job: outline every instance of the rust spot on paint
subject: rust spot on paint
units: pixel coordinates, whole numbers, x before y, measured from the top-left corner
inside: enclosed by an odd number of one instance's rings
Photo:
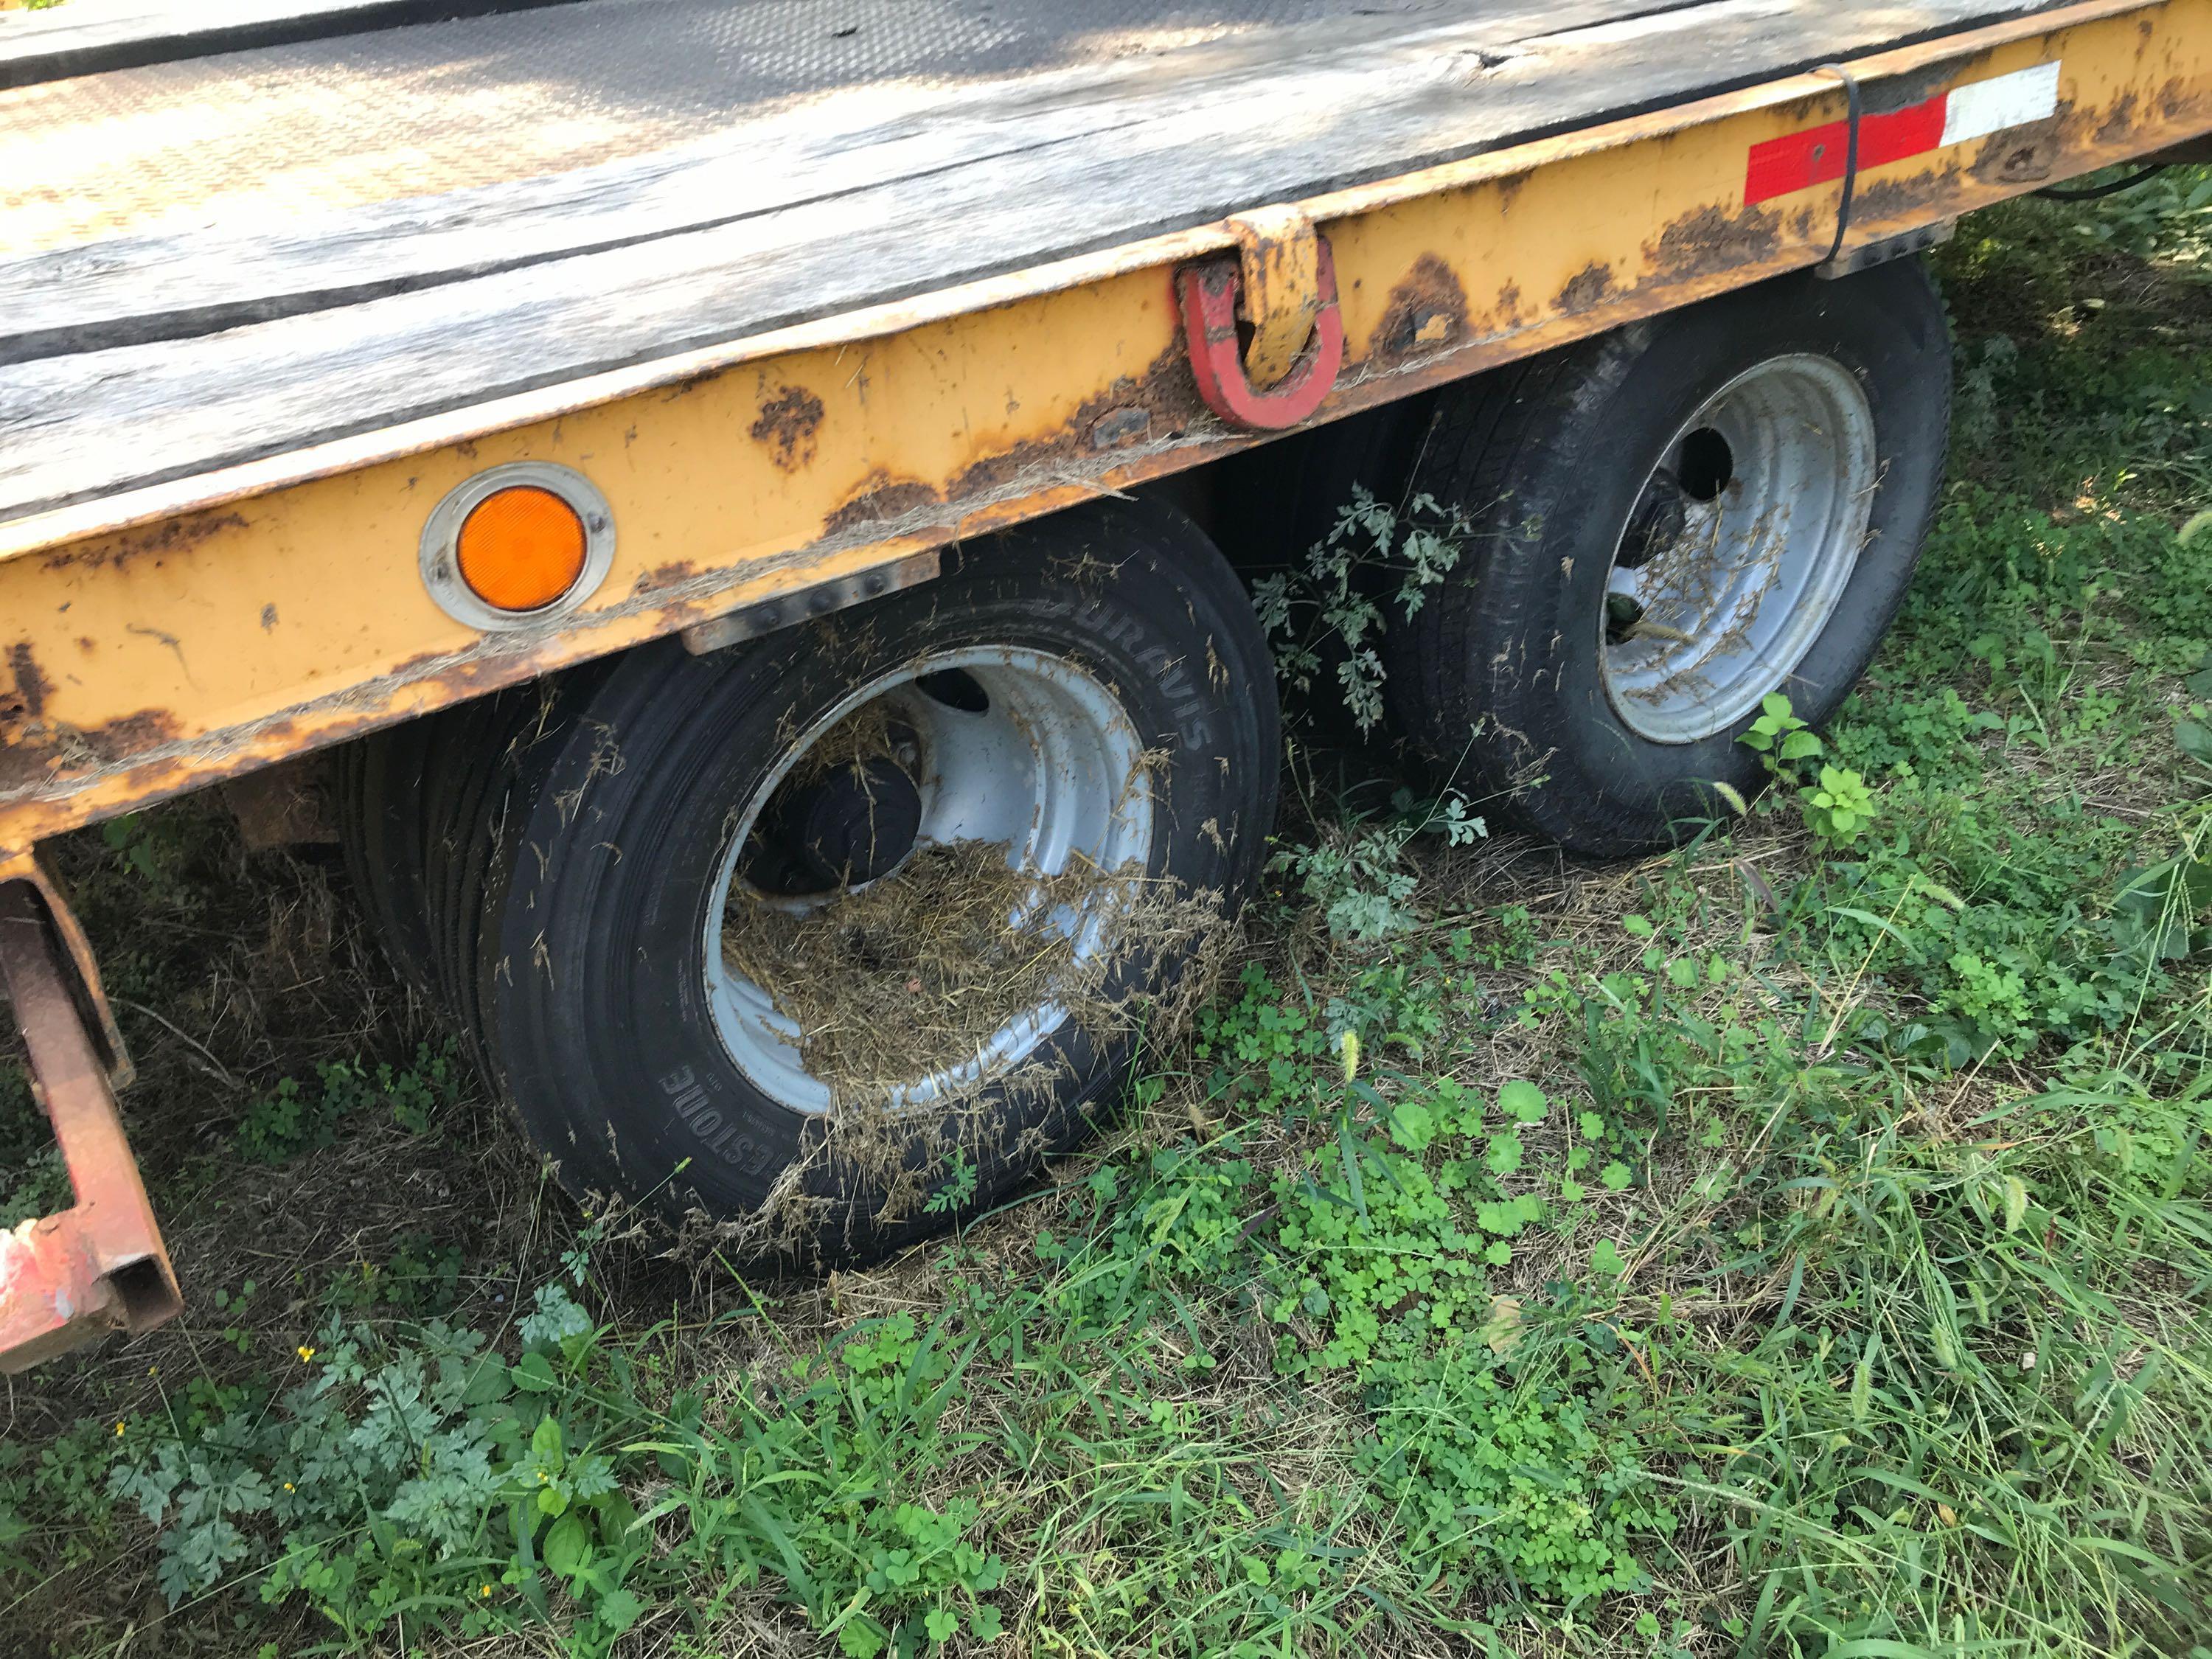
[[[2096,141],[2101,144],[2112,144],[2124,142],[2132,136],[2137,116],[2137,100],[2136,93],[2130,90],[2123,93],[2096,129]]]
[[[1978,150],[1969,170],[1977,179],[2005,185],[2039,182],[2051,178],[2062,143],[2061,131],[2077,118],[2069,117],[2047,120],[1993,135]]]
[[[2156,104],[2160,119],[2169,125],[2187,127],[2199,125],[2206,109],[2207,100],[2191,83],[2176,76],[2164,82],[2156,94]]]
[[[1450,266],[1433,253],[1425,253],[1417,259],[1409,273],[1394,287],[1370,343],[1369,356],[1376,360],[1392,361],[1448,349],[1462,342],[1468,335],[1468,304],[1465,290]]]
[[[2044,146],[2037,142],[2010,148],[2004,153],[1997,170],[2000,177],[2007,182],[2036,181],[2048,178],[2052,171],[2052,162]]]
[[[35,720],[43,715],[47,695],[52,688],[39,665],[29,641],[17,641],[8,649],[7,659],[14,682],[14,691],[4,705],[5,712]]]
[[[1644,250],[1647,260],[1664,276],[1679,280],[1727,271],[1771,258],[1780,246],[1781,222],[1779,213],[1753,205],[1731,214],[1711,205],[1670,222]]]
[[[1917,216],[1955,180],[1955,172],[1947,169],[1896,178],[1887,178],[1863,184],[1858,192],[1853,215],[1855,223],[1864,225],[1895,218]]]
[[[65,545],[40,555],[42,568],[50,572],[79,568],[88,572],[124,568],[141,558],[152,557],[158,563],[162,557],[186,551],[227,529],[246,529],[248,520],[239,512],[208,512],[173,519],[131,531]]]
[[[817,451],[817,434],[825,414],[822,399],[803,387],[786,384],[762,404],[759,417],[750,428],[750,437],[769,446],[773,464],[784,471],[793,471],[812,461]]]
[[[689,560],[680,560],[664,563],[639,575],[633,586],[633,595],[643,596],[678,586],[695,578],[700,573],[695,562]]]
[[[20,686],[14,698],[0,697],[0,728],[9,740],[0,747],[0,794],[50,784],[73,771],[107,765],[173,739],[179,729],[175,717],[166,710],[147,710],[89,729],[32,719],[16,730],[7,716],[22,702]]]
[[[1553,301],[1554,308],[1569,316],[1579,314],[1597,306],[1614,291],[1614,281],[1611,266],[1594,261],[1567,281]]]
[[[1090,425],[1090,445],[1094,450],[1105,451],[1146,441],[1151,435],[1152,411],[1139,404],[1126,404],[1111,408],[1097,416]]]
[[[920,480],[895,478],[881,467],[872,471],[846,501],[824,518],[823,534],[835,536],[891,520],[941,501],[936,490]]]
[[[1085,401],[1052,436],[1025,441],[979,459],[955,476],[945,497],[953,502],[995,495],[1039,469],[1066,470],[1070,465],[1145,443],[1176,437],[1204,411],[1180,340],[1157,357],[1140,375],[1120,377],[1103,392]]]

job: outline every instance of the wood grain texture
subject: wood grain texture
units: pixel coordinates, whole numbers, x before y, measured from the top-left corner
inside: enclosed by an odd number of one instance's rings
[[[60,79],[331,36],[554,3],[566,0],[69,0],[69,3],[43,10],[0,12],[0,88],[33,85]]]
[[[306,296],[349,301],[221,330],[18,362],[0,368],[0,515],[11,518],[120,489],[183,477],[514,392],[1038,264],[1778,76],[1815,63],[2042,7],[1960,0],[1838,9],[1803,0],[1710,0],[1662,10],[1610,4],[1468,9],[1475,18],[1354,38],[1271,57],[1249,42],[1121,75],[1030,79],[963,90],[946,119],[878,128],[763,123],[751,144],[444,203],[418,204],[303,239],[234,237],[225,265],[193,272],[171,252],[166,316]],[[83,283],[106,309],[94,323],[72,324],[64,306],[36,313],[46,331],[130,325],[132,292],[159,293],[161,263],[109,283]],[[499,269],[515,246],[560,253],[562,238],[613,245]],[[362,287],[425,280],[432,284],[364,296]]]
[[[242,215],[173,234],[112,240],[0,260],[0,362],[203,333],[754,217],[893,181],[924,182],[953,171],[1139,125],[1205,101],[1275,93],[1285,59],[1324,61],[1397,35],[1393,55],[1503,53],[1527,38],[1620,18],[1624,0],[1494,0],[1475,21],[1407,33],[1402,20],[1356,15],[1292,36],[1212,43],[1161,62],[1116,62],[916,95],[869,87],[793,110],[769,109],[698,143],[560,174],[270,222]],[[1644,12],[1680,9],[1698,0],[1645,0]]]

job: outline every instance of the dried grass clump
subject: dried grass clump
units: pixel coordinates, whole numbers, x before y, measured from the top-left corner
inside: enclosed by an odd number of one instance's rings
[[[800,1153],[757,1211],[733,1220],[691,1219],[680,1249],[707,1244],[742,1255],[804,1254],[830,1231],[860,1218],[828,1190],[866,1195],[867,1214],[881,1225],[913,1217],[960,1168],[1024,1164],[1048,1150],[1049,1103],[1068,1087],[1068,1059],[1050,1042],[1017,1063],[987,1069],[974,1064],[983,1046],[1013,1017],[1050,1004],[1099,1047],[1133,1036],[1141,1022],[1149,1036],[1172,1041],[1214,985],[1231,938],[1220,894],[1143,875],[1136,865],[1110,873],[1085,864],[1050,877],[1009,866],[1005,844],[972,841],[923,847],[895,874],[805,910],[734,890],[723,942],[727,964],[762,988],[802,1031],[801,1055],[810,1073],[830,1085],[832,1109],[808,1127]],[[893,1091],[935,1073],[941,1085],[925,1103],[908,1105]],[[1102,946],[1078,956],[1077,937],[1095,923]]]
[[[890,698],[879,696],[870,700],[836,723],[805,750],[794,764],[786,785],[815,781],[841,769],[850,769],[856,778],[865,779],[869,761],[888,757],[910,765],[918,754],[916,735]]]
[[[732,892],[721,944],[726,965],[763,989],[800,1031],[801,1059],[839,1102],[882,1097],[897,1086],[969,1063],[1009,1019],[1048,1002],[1095,993],[1097,963],[1077,963],[1077,931],[1065,926],[1068,911],[1087,916],[1121,908],[1118,895],[1138,879],[1128,874],[1109,876],[1085,862],[1053,876],[1015,868],[1002,843],[965,841],[921,846],[898,872],[808,908],[742,890]]]

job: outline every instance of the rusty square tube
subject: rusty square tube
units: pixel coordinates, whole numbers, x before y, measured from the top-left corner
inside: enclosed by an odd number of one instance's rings
[[[109,1073],[70,987],[49,920],[46,897],[30,881],[0,884],[0,970],[28,1053],[33,1091],[50,1121],[77,1200],[69,1211],[26,1222],[0,1237],[0,1371],[19,1371],[111,1331],[143,1332],[174,1316],[182,1308],[177,1283],[119,1117]]]

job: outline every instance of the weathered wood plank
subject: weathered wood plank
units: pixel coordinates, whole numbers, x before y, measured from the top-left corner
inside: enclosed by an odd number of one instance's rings
[[[1513,54],[1451,53],[1436,29],[1418,30],[1196,97],[1131,105],[1127,118],[927,173],[864,185],[708,228],[201,337],[19,363],[0,370],[0,514],[12,517],[131,486],[178,477],[413,417],[1216,219],[1261,203],[1309,194],[1745,83],[1895,41],[1902,18],[1934,31],[1989,17],[1987,0],[1941,0],[1841,15],[1814,3],[1711,0],[1624,28],[1589,28],[1528,39]]]
[[[47,9],[0,12],[0,88],[28,86],[60,79],[306,40],[557,3],[572,0],[70,0],[70,3]]]
[[[933,88],[983,88],[1075,68],[1144,67],[1204,42],[1247,36],[1265,41],[1312,23],[1369,31],[1525,10],[1528,0],[588,0],[511,15],[395,29],[0,92],[0,248],[17,253],[115,235],[161,234],[196,221],[268,219],[556,174],[706,138],[774,106],[862,90],[887,113]],[[1685,0],[1610,0],[1624,14]]]
[[[1328,58],[1389,38],[1443,55],[1509,50],[1526,37],[1698,4],[1699,0],[1492,0],[1474,21],[1408,34],[1404,17],[1357,15],[1281,35],[1209,43],[1157,61],[1115,60],[968,88],[902,92],[869,86],[791,110],[769,109],[696,143],[554,175],[316,215],[236,215],[173,234],[121,238],[0,259],[0,362],[190,336],[720,224],[902,179],[915,179],[1129,125],[1200,102],[1274,87],[1287,61]]]

